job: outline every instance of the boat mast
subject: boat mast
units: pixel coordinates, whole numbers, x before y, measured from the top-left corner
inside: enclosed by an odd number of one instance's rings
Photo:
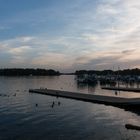
[[[118,72],[117,77],[118,87],[118,89],[120,85],[119,84],[119,73],[120,67],[118,65]]]

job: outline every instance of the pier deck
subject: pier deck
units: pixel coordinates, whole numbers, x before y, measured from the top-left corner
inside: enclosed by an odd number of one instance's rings
[[[59,97],[69,98],[73,99],[86,101],[91,102],[103,104],[116,106],[121,107],[140,107],[140,98],[123,98],[119,97],[105,96],[98,95],[88,94],[73,92],[57,90],[47,89],[30,89],[29,92],[37,93],[42,94],[54,96]]]
[[[140,92],[140,88],[134,88],[120,87],[102,87],[102,89],[111,90],[117,90],[122,91],[135,92]]]

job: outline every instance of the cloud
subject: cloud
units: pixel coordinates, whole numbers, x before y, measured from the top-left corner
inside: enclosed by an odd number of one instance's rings
[[[1,52],[0,53],[4,52],[5,53],[9,53],[15,55],[22,54],[22,53],[30,50],[32,46],[29,45],[32,44],[31,37],[17,37],[19,38],[14,38],[6,40],[1,41],[0,44],[0,48]]]
[[[86,0],[80,0],[75,2],[73,1],[68,4],[65,3],[65,6],[61,6],[61,4],[50,5],[49,8],[41,8],[21,13],[15,16],[11,22],[9,20],[9,24],[13,22],[15,26],[18,25],[17,27],[30,27],[32,35],[22,36],[18,35],[10,39],[7,39],[3,41],[0,41],[0,54],[6,54],[10,56],[9,60],[13,59],[14,64],[18,64],[25,63],[31,66],[42,66],[58,68],[63,69],[76,69],[83,68],[87,69],[98,68],[100,69],[109,68],[113,65],[120,65],[123,67],[132,67],[139,66],[139,62],[140,58],[139,54],[140,52],[139,40],[140,34],[140,2],[136,0],[102,0],[98,1]]]
[[[119,60],[122,62],[133,62],[139,60],[140,60],[140,56],[139,53],[140,55],[140,50],[137,50],[129,52],[127,50],[127,54],[126,52],[124,56],[124,52],[123,55]]]
[[[12,66],[14,64],[15,66],[22,66],[23,67],[24,65],[29,65],[27,64],[27,61],[30,61],[26,57],[23,57],[23,56],[13,56],[12,59],[10,60],[10,62]],[[23,65],[23,64],[25,64]]]
[[[116,2],[112,3],[110,1],[107,3],[108,2],[100,4],[97,8],[96,14],[100,16],[99,18],[109,18],[115,16],[117,16],[120,12],[120,10],[117,10],[118,6],[117,5],[119,1],[114,1]]]
[[[66,57],[67,59],[67,56],[63,54],[55,53],[45,53],[47,54],[42,54],[39,56],[38,56],[32,60],[32,64],[36,66],[41,66],[42,68],[42,66],[54,68],[61,69],[64,65],[65,69],[66,67],[70,67],[71,63],[70,61],[68,64]]]
[[[1,52],[5,51],[8,47],[8,44],[4,43],[5,44],[1,43],[0,44],[0,52]]]
[[[122,53],[125,54],[131,54],[135,51],[137,50],[133,49],[131,50],[123,50]]]
[[[60,68],[60,70],[63,66],[66,68],[70,67],[71,66],[73,61],[71,61],[70,60],[72,60],[71,55],[67,55],[69,52],[70,54],[73,52],[67,51],[65,50],[68,50],[70,50],[71,49],[67,46],[66,46],[64,45],[69,45],[67,43],[67,39],[62,37],[63,38],[51,39],[47,39],[39,37],[38,38],[36,37],[22,36],[24,37],[18,37],[8,40],[2,41],[0,44],[0,50],[1,50],[0,54],[6,54],[10,56],[8,65],[14,65],[12,64],[19,66],[26,65],[32,67],[42,67],[44,66],[54,68]],[[62,50],[57,50],[58,46],[60,48],[61,45],[63,45],[66,49],[63,48]],[[53,45],[55,45],[54,47],[53,49]],[[69,60],[69,64],[68,61],[68,59]]]
[[[29,46],[20,46],[18,47],[9,49],[9,51],[7,51],[13,55],[22,55],[31,50],[31,47]]]
[[[22,42],[26,42],[24,43],[29,42],[35,38],[29,36],[26,36],[17,38],[18,39]]]

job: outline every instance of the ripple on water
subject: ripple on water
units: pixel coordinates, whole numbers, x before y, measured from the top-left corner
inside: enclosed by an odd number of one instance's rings
[[[2,87],[0,94],[5,94],[10,96],[0,96],[0,139],[6,139],[23,140],[28,139],[32,140],[39,139],[44,140],[48,139],[50,140],[59,139],[66,140],[64,139],[71,140],[78,139],[82,140],[99,139],[97,140],[107,139],[105,140],[132,139],[139,140],[140,133],[136,131],[127,130],[125,127],[125,123],[133,123],[138,124],[140,121],[139,115],[132,112],[117,108],[109,106],[102,105],[85,102],[68,99],[58,98],[43,95],[35,94],[31,94],[26,91],[31,88],[44,87],[58,89],[62,88],[67,90],[90,93],[96,92],[97,94],[95,87],[90,87],[86,86],[81,88],[77,86],[73,76],[61,76],[58,78],[44,77],[12,78],[4,78],[0,79],[0,87]],[[97,89],[102,95],[106,95],[108,91],[104,93],[97,88]],[[65,80],[67,82],[65,85]],[[111,92],[108,94],[112,94]],[[60,104],[57,103],[60,102]]]

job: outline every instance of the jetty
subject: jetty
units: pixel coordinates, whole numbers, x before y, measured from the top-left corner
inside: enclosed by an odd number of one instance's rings
[[[140,92],[140,88],[136,88],[122,87],[111,87],[113,86],[109,87],[104,87],[106,86],[102,87],[102,89],[109,90],[115,90],[122,91],[135,92]]]
[[[138,107],[139,109],[140,105],[140,98],[125,98],[119,97],[105,96],[99,95],[87,94],[75,92],[64,91],[60,90],[44,89],[30,89],[29,92],[42,94],[47,95],[49,95],[59,97],[69,98],[79,100],[90,102],[102,104],[115,106],[120,107],[136,107],[134,108]]]
[[[125,126],[127,129],[138,130],[140,131],[140,126],[135,125],[131,124],[125,124]]]

